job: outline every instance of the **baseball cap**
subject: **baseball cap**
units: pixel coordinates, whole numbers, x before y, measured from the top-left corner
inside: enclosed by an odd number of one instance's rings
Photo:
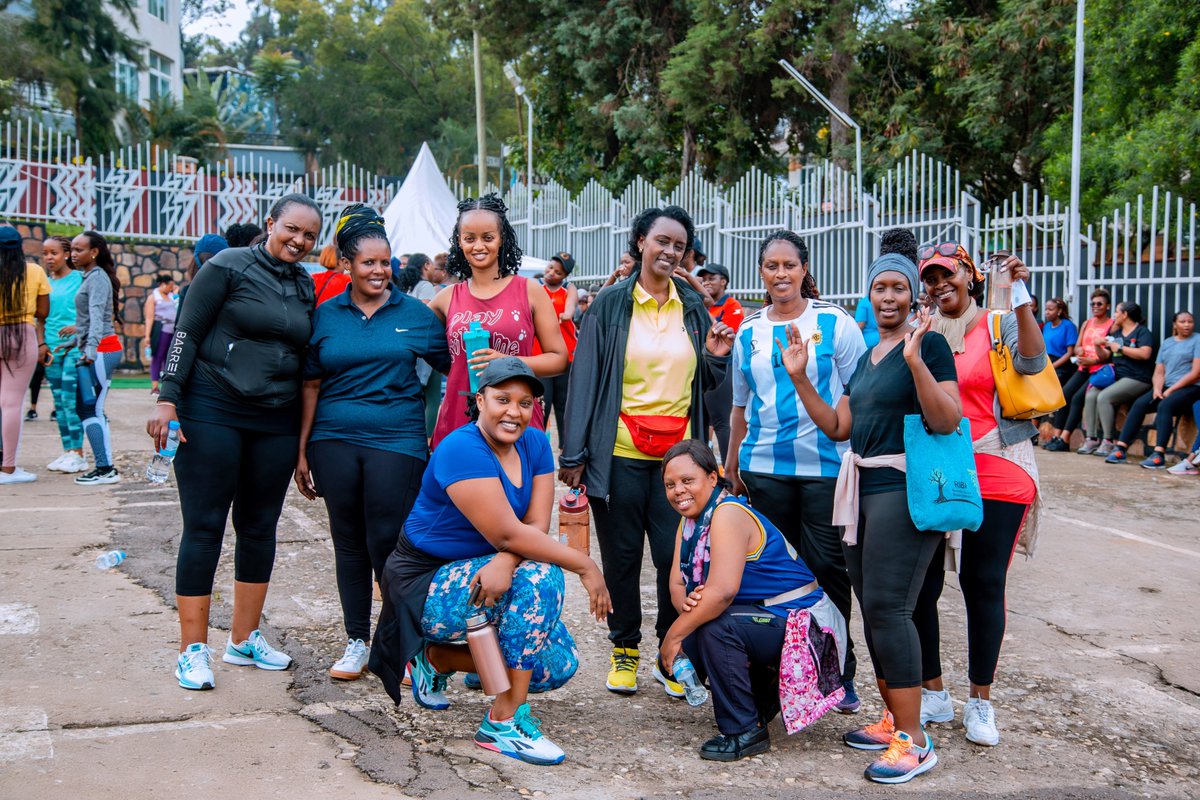
[[[21,249],[23,244],[21,235],[14,226],[4,225],[0,227],[0,249]]]
[[[549,261],[558,261],[562,266],[566,274],[570,275],[573,271],[576,265],[575,261],[569,252],[560,252],[550,257]]]
[[[532,393],[536,397],[542,396],[544,392],[543,384],[534,374],[530,367],[520,359],[514,356],[506,356],[489,362],[478,376],[478,385],[481,390],[486,387],[495,386],[513,379],[522,379],[527,383]]]
[[[694,270],[695,277],[701,277],[705,274],[709,273],[719,275],[725,278],[727,282],[730,281],[730,275],[727,268],[723,265],[716,263],[707,263],[702,266],[698,267]]]
[[[692,248],[694,256],[703,258],[707,258],[706,252],[700,238],[697,235],[693,240]]]

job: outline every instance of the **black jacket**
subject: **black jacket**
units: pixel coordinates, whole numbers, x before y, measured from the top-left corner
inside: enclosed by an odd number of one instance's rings
[[[635,271],[630,277],[601,292],[585,314],[572,365],[563,425],[565,430],[560,463],[564,468],[584,465],[583,479],[589,496],[607,499],[612,461],[621,406],[624,363],[630,323],[633,311],[633,290],[640,271]],[[703,438],[708,426],[703,399],[703,394],[721,384],[730,357],[712,355],[706,350],[705,341],[712,322],[701,296],[682,279],[672,278],[684,307],[684,323],[698,357],[691,392],[690,414],[692,435]]]
[[[205,263],[190,285],[186,303],[181,308],[161,378],[160,400],[178,404],[193,368],[235,402],[262,409],[277,409],[292,406],[299,397],[304,352],[311,336],[314,301],[313,283],[302,266],[275,260],[261,244],[248,248],[235,248],[222,251]]]

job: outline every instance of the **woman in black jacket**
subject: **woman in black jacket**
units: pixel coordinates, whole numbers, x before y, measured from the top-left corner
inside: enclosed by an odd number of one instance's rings
[[[292,658],[270,647],[258,629],[274,560],[276,527],[297,458],[302,360],[310,336],[314,298],[313,283],[300,263],[313,249],[321,228],[321,211],[309,197],[293,193],[278,200],[267,219],[267,240],[253,247],[226,249],[210,259],[196,276],[180,314],[161,378],[161,395],[146,428],[158,449],[165,445],[169,423],[178,420],[182,442],[175,463],[184,528],[177,561],[176,588],[182,640],[175,675],[183,689],[210,689],[214,687],[207,637],[212,588],[230,507],[236,536],[234,602],[231,636],[222,657],[226,663],[278,670],[289,668]]]
[[[692,220],[682,208],[669,206],[642,211],[632,226],[628,252],[639,265],[629,277],[599,294],[584,319],[574,361],[566,408],[560,479],[573,488],[584,483],[594,513],[605,578],[612,596],[609,637],[613,645],[607,689],[626,694],[636,693],[641,633],[640,575],[644,542],[648,538],[657,575],[658,608],[655,629],[660,642],[675,619],[669,588],[678,516],[661,491],[661,458],[673,444],[708,430],[702,396],[722,381],[732,342],[732,329],[711,319],[702,297],[685,279],[695,236]],[[656,663],[653,674],[671,696],[683,697],[682,688]]]

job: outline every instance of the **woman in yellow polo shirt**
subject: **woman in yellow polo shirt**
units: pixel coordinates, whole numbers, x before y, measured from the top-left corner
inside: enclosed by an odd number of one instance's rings
[[[676,205],[642,211],[632,226],[628,253],[636,261],[631,275],[598,295],[584,319],[578,342],[566,406],[560,480],[572,487],[584,485],[593,510],[606,580],[614,605],[608,621],[613,648],[606,688],[618,693],[636,693],[642,620],[640,578],[644,541],[648,538],[657,575],[658,608],[655,629],[660,643],[676,617],[669,588],[678,516],[661,491],[661,458],[672,445],[708,427],[702,396],[722,381],[732,342],[731,328],[710,318],[701,295],[687,282],[687,262],[694,243],[694,226],[688,214]],[[672,696],[682,697],[682,689],[656,664],[652,673]]]
[[[26,263],[22,250],[22,237],[13,226],[0,226],[0,447],[3,451],[0,484],[32,482],[37,476],[16,466],[22,423],[21,409],[25,393],[38,362],[46,359],[49,353],[45,338],[44,324],[49,312],[50,287],[44,271],[36,264]]]

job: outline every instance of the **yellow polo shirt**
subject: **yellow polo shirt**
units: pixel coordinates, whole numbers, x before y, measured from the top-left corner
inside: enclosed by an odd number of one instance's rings
[[[621,411],[631,416],[642,415],[688,416],[691,403],[691,391],[697,365],[696,354],[684,325],[684,307],[672,280],[667,301],[661,305],[638,283],[633,288],[633,310],[624,360]],[[619,419],[613,455],[621,457],[648,460],[659,460],[638,450],[624,421]],[[690,435],[690,424],[683,437]]]
[[[14,308],[5,308],[0,311],[0,324],[8,324],[35,323],[35,317],[37,298],[44,295],[49,295],[51,289],[45,270],[34,262],[26,262],[26,274],[25,278],[23,296],[17,299],[18,306]]]

